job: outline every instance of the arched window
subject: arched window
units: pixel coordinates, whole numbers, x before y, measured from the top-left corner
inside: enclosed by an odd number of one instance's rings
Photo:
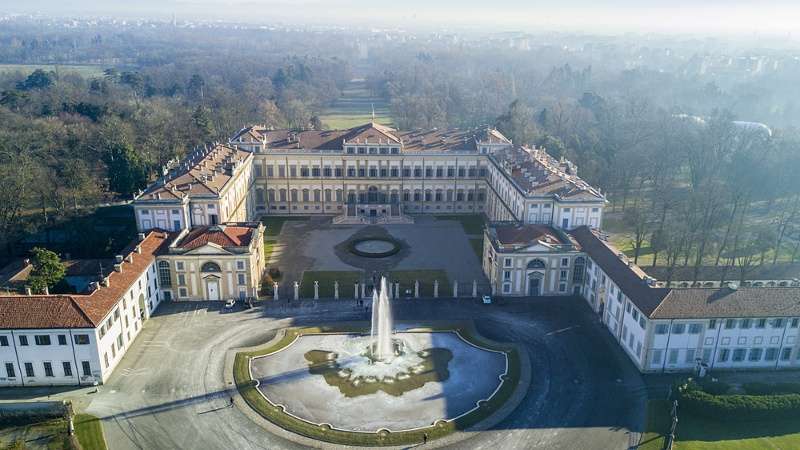
[[[213,262],[207,262],[203,264],[201,268],[201,272],[221,272],[220,266],[217,264]]]
[[[532,259],[527,265],[527,269],[544,269],[546,266],[544,262],[540,259]]]
[[[579,283],[583,282],[585,271],[585,266],[586,262],[584,257],[578,257],[574,259],[573,280],[574,283]]]
[[[165,261],[159,261],[158,266],[158,277],[159,283],[161,287],[171,287],[171,278],[170,267],[169,262]]]

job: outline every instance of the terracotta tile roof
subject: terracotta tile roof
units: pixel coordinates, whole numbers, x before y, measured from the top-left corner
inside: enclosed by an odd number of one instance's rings
[[[757,317],[761,318],[778,317],[800,317],[800,288],[762,288],[747,288],[741,287],[737,289],[723,288],[718,289],[708,288],[673,288],[652,314],[652,318],[659,319],[725,318],[736,318]]]
[[[648,285],[643,278],[645,274],[636,266],[631,267],[618,256],[618,252],[603,241],[588,227],[582,226],[569,232],[577,241],[584,252],[588,254],[593,261],[600,266],[603,271],[637,307],[642,312],[649,317],[667,295],[671,289],[653,288]]]
[[[50,295],[52,296],[18,296],[0,297],[0,329],[39,329],[62,328],[94,328],[95,326],[82,310],[70,296]]]
[[[89,294],[37,296],[0,296],[1,313],[4,319],[0,319],[1,328],[20,328],[19,323],[26,328],[64,328],[88,326],[97,327],[134,283],[154,261],[156,255],[169,244],[171,237],[169,233],[158,230],[151,230],[141,242],[134,242],[120,254],[127,258],[130,254],[133,259],[123,261],[121,273],[111,270],[108,276],[109,286],[102,286]],[[31,316],[28,311],[32,299],[44,301],[37,305],[37,313]],[[80,322],[73,309],[77,309],[84,318],[84,322]],[[136,246],[140,246],[141,253],[135,253]]]
[[[153,200],[180,199],[186,196],[199,195],[216,195],[224,189],[233,176],[231,168],[236,163],[244,161],[253,156],[250,152],[219,144],[209,149],[202,149],[188,156],[174,168],[170,172],[166,177],[150,185],[137,200]]]
[[[245,247],[250,245],[253,237],[257,231],[257,227],[241,226],[214,225],[210,226],[197,227],[193,229],[183,238],[178,242],[177,247],[185,249],[192,249],[201,247],[209,243],[213,243],[222,247]]]
[[[516,224],[505,224],[501,225],[492,225],[498,243],[505,246],[527,246],[542,242],[552,245],[562,245],[572,243],[567,240],[563,239],[553,227],[547,225],[535,224],[520,225]]]
[[[397,135],[395,130],[387,126],[381,125],[373,122],[360,126],[352,128],[343,136],[343,140],[348,143],[372,143],[376,144],[381,143],[387,144],[392,143],[400,144],[401,140]]]
[[[745,275],[745,280],[792,280],[800,277],[800,263],[781,263],[777,264],[766,264],[749,268]],[[697,281],[719,281],[723,279],[730,281],[738,281],[740,276],[740,268],[736,267],[714,266],[700,266]],[[694,277],[694,266],[678,266],[673,268],[672,281],[692,281]],[[644,269],[649,275],[661,281],[665,281],[668,277],[669,268],[661,265],[656,267],[648,267]]]

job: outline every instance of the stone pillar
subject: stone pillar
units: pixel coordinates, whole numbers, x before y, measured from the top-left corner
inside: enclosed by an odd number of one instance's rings
[[[299,298],[299,282],[295,281],[294,284],[294,300],[298,300]]]
[[[317,280],[315,280],[314,283],[314,299],[317,300],[319,299],[319,284]]]
[[[357,299],[359,298],[359,284],[360,283],[356,282],[354,284],[354,298]]]
[[[399,281],[394,283],[395,294],[395,298],[399,298],[401,297]]]
[[[273,282],[273,294],[274,300],[278,300],[279,298],[279,286],[277,282]]]
[[[456,279],[453,284],[453,297],[456,298],[458,297],[458,282]]]
[[[334,299],[338,300],[339,298],[339,286],[338,281],[335,281],[334,284]]]
[[[438,298],[439,284],[438,280],[436,280],[434,281],[434,285],[433,294],[434,298]]]
[[[414,298],[419,298],[419,281],[417,280],[415,280],[414,289]]]
[[[473,280],[472,291],[472,297],[475,298],[477,297],[477,280]]]
[[[361,286],[361,298],[366,298],[366,283],[362,283]]]

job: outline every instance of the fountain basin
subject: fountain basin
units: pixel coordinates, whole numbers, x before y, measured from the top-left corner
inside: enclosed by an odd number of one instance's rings
[[[357,388],[372,391],[349,397],[337,385],[329,383],[324,374],[313,374],[305,354],[315,351],[337,353],[337,364],[347,365],[362,356],[364,336],[353,334],[308,334],[299,336],[293,343],[279,351],[250,361],[250,371],[253,378],[258,380],[258,390],[270,403],[283,405],[287,414],[312,424],[329,423],[334,429],[358,432],[375,432],[384,429],[395,432],[429,426],[438,420],[452,420],[476,409],[477,401],[491,399],[502,382],[500,376],[508,371],[508,355],[501,351],[479,347],[463,339],[456,332],[400,332],[393,335],[393,339],[402,339],[420,359],[419,352],[427,351],[429,356],[437,353],[437,349],[445,349],[453,355],[447,363],[447,376],[442,379],[427,379],[417,387],[399,392],[400,388],[414,384],[416,377],[426,374],[425,365],[415,364],[395,374],[366,374],[352,382]],[[352,376],[352,370],[340,366],[339,370],[331,368],[331,375],[340,380],[350,380],[338,376],[341,371],[349,371],[348,376]]]
[[[400,251],[401,245],[393,239],[380,237],[373,237],[369,238],[363,238],[354,240],[349,243],[349,249],[351,253],[359,256],[371,258],[383,258],[391,256]]]

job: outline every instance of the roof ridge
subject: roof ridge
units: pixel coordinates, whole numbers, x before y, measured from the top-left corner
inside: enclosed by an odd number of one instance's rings
[[[71,295],[66,296],[68,297],[70,301],[77,309],[86,320],[90,323],[95,324],[93,325],[98,325],[96,322],[91,319],[81,306],[79,302]],[[89,294],[88,296],[87,294],[86,298],[90,298]]]

